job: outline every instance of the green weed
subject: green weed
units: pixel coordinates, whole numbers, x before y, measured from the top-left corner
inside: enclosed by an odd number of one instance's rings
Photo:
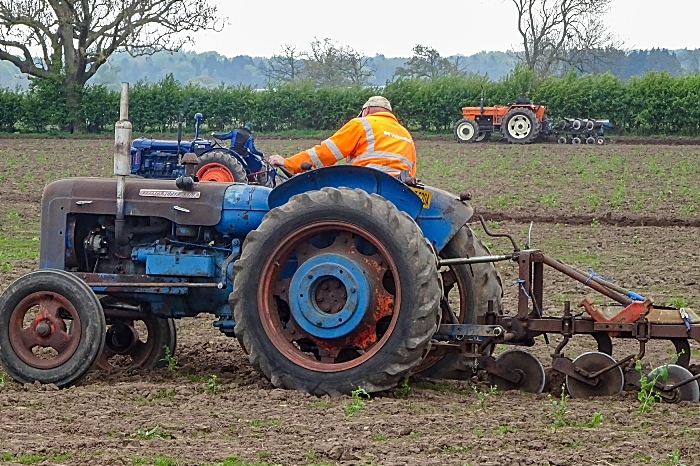
[[[557,207],[559,204],[558,197],[556,193],[549,193],[542,195],[539,200],[539,202],[546,205],[550,207]]]
[[[555,433],[557,429],[567,425],[566,415],[567,411],[567,406],[569,398],[564,385],[562,385],[562,391],[559,401],[550,395],[548,395],[552,408],[551,416],[552,418],[551,428]]]
[[[486,407],[486,402],[489,396],[495,394],[497,390],[497,386],[491,386],[488,391],[483,391],[479,389],[476,385],[472,385],[472,391],[476,396],[478,400],[479,404],[479,409],[484,412]]]
[[[5,462],[26,465],[30,465],[42,462],[46,462],[51,464],[68,460],[72,457],[72,452],[67,452],[55,454],[47,453],[31,453],[15,454],[5,451],[0,451],[0,462],[4,463]]]
[[[651,411],[656,403],[661,401],[662,399],[658,392],[654,388],[655,385],[658,379],[666,380],[668,376],[668,365],[664,366],[655,376],[649,379],[642,369],[642,364],[640,359],[635,362],[635,370],[640,374],[640,386],[638,394],[638,400],[640,401],[640,405],[637,410],[640,415]]]
[[[504,435],[510,433],[514,433],[517,429],[514,427],[507,425],[499,425],[495,428],[500,434]]]
[[[145,440],[151,440],[156,438],[167,439],[174,439],[175,437],[171,434],[161,429],[159,425],[157,425],[150,430],[146,430],[139,428],[135,431],[134,435],[139,438]]]
[[[394,389],[393,393],[395,398],[404,399],[402,398],[407,398],[411,390],[408,379],[403,379],[401,383],[398,387]]]
[[[351,399],[349,403],[345,402],[343,406],[344,411],[347,416],[353,416],[362,409],[365,405],[364,398],[369,399],[370,397],[368,393],[365,389],[360,387],[355,390],[351,391]]]
[[[578,422],[567,419],[568,407],[568,402],[570,398],[566,392],[564,383],[563,383],[561,396],[558,400],[548,394],[552,409],[550,414],[552,421],[551,427],[554,433],[561,427],[577,427],[596,428],[602,423],[603,417],[599,412],[594,412],[590,420],[583,422]]]
[[[682,216],[687,216],[693,214],[697,211],[696,205],[695,204],[691,204],[689,205],[685,205],[681,206],[679,210],[679,214]]]
[[[661,464],[661,466],[687,466],[681,460],[680,454],[678,449],[674,449]]]
[[[670,300],[670,305],[674,307],[679,309],[681,308],[688,307],[689,305],[688,301],[685,299],[681,297],[672,297]]]
[[[217,376],[213,374],[208,378],[208,379],[206,383],[205,388],[206,393],[211,394],[215,394],[219,392],[220,388],[220,387]]]
[[[169,372],[173,373],[177,370],[178,366],[177,365],[177,361],[174,356],[171,349],[166,345],[164,348],[164,356],[162,360],[166,363],[166,367]]]

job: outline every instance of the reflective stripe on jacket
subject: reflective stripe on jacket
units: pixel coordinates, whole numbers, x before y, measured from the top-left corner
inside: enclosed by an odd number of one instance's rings
[[[300,166],[304,162],[311,162],[315,168],[333,165],[339,161],[345,159],[351,164],[379,169],[393,175],[397,175],[402,170],[408,170],[411,176],[415,176],[416,170],[416,151],[411,135],[404,127],[399,124],[395,116],[389,112],[378,112],[367,116],[350,120],[332,136],[320,144],[285,159],[285,167],[293,173],[298,173],[302,171]]]

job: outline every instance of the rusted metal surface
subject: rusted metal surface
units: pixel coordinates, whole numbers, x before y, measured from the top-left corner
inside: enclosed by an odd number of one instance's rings
[[[24,363],[39,369],[51,369],[59,366],[69,360],[76,350],[81,339],[81,323],[79,314],[71,302],[60,294],[48,291],[39,291],[31,294],[19,302],[9,318],[8,329],[10,343],[15,353]],[[72,326],[70,332],[67,327],[64,318],[72,320]],[[32,318],[31,313],[36,309],[36,314]]]
[[[387,272],[396,270],[396,266],[389,252],[375,236],[356,225],[334,221],[320,221],[305,226],[275,246],[264,267],[257,299],[261,322],[273,345],[291,361],[303,367],[322,372],[336,372],[358,366],[372,357],[385,343],[394,329],[399,316],[401,284],[393,273],[389,291],[385,288]],[[296,257],[298,267],[320,254],[339,255],[348,258],[361,267],[368,278],[371,288],[369,304],[361,321],[352,332],[340,338],[324,339],[303,330],[292,315],[282,319],[277,298],[289,304],[289,279],[283,276],[283,270],[290,258]],[[323,290],[321,283],[314,295],[315,299],[321,298],[342,297],[341,287],[335,288],[329,280],[329,290]],[[338,234],[331,244],[323,248],[317,248],[310,243],[311,238],[334,232]],[[370,255],[362,254],[356,247],[356,237],[362,238],[375,248],[376,252]],[[335,303],[331,310],[336,309]]]

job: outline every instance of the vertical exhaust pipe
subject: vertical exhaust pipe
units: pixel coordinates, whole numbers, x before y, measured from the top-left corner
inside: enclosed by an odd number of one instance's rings
[[[126,82],[121,82],[120,110],[120,119],[115,125],[114,173],[117,177],[116,209],[115,230],[115,238],[118,245],[122,246],[127,244],[128,240],[124,233],[125,216],[124,213],[124,197],[126,177],[130,174],[131,156],[130,152],[132,133],[132,126],[128,119],[129,93],[129,84]]]

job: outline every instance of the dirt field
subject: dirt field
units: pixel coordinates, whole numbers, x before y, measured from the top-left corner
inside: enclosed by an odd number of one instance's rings
[[[211,315],[178,321],[177,370],[92,372],[75,387],[57,391],[54,386],[23,386],[10,380],[0,383],[0,463],[38,464],[181,465],[200,464],[249,465],[639,465],[700,465],[700,404],[656,405],[650,413],[638,414],[637,393],[629,392],[603,400],[567,400],[561,428],[556,428],[559,392],[534,395],[515,392],[492,392],[478,379],[469,382],[412,380],[402,387],[366,400],[314,398],[300,393],[275,389],[251,368],[237,343],[211,327]],[[418,141],[420,178],[426,183],[456,192],[471,191],[476,212],[485,216],[494,231],[513,233],[521,243],[526,239],[530,221],[534,221],[532,245],[578,268],[590,268],[621,285],[654,298],[657,303],[700,303],[698,231],[700,224],[700,146],[684,142],[660,144],[613,144],[605,146],[567,146],[544,144],[522,147],[498,143],[459,145],[450,140]],[[47,181],[67,176],[111,176],[111,140],[0,140],[0,292],[16,277],[36,268],[40,194]],[[565,299],[577,304],[585,295],[602,304],[595,294],[549,270],[545,273],[545,313],[558,314]],[[266,153],[292,154],[318,141],[261,139],[256,144]],[[506,310],[515,310],[517,269],[509,263],[499,263],[506,295]],[[649,368],[668,362],[673,346],[656,342],[647,348]],[[593,341],[580,336],[566,347],[565,353],[571,357],[593,348]],[[546,366],[558,338],[552,337],[549,346],[540,340],[532,350]],[[615,341],[615,357],[636,353],[637,344]],[[510,252],[508,242],[483,237],[494,253]],[[699,363],[700,345],[692,344],[692,363]],[[559,380],[548,385],[559,388]]]

